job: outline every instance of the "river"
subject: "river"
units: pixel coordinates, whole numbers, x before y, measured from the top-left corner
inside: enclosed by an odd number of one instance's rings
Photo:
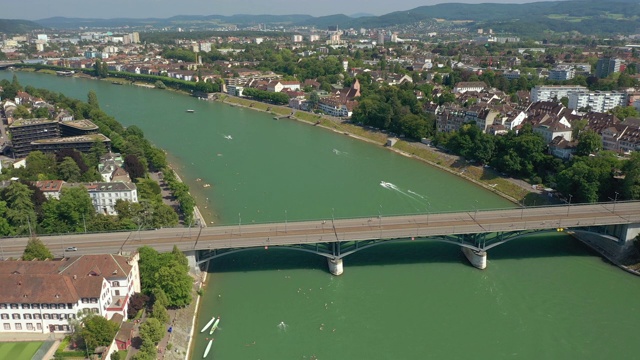
[[[223,316],[210,358],[222,359],[368,359],[565,358],[636,358],[640,347],[633,330],[640,319],[638,279],[610,265],[571,238],[562,234],[545,234],[517,240],[489,251],[487,271],[480,271],[468,265],[457,246],[417,241],[377,246],[344,258],[345,274],[336,278],[327,272],[325,259],[311,254],[268,248],[228,256],[213,261],[196,328],[214,315]],[[365,216],[507,207],[513,205],[495,195],[451,175],[376,146],[288,119],[275,120],[267,114],[199,100],[174,92],[115,85],[97,81],[18,72],[20,82],[85,99],[91,88],[97,93],[101,107],[125,125],[138,125],[150,140],[170,153],[170,161],[191,187],[208,222],[220,224]],[[206,344],[203,335],[197,334],[193,359],[200,358]],[[12,79],[10,72],[0,72],[0,78]]]

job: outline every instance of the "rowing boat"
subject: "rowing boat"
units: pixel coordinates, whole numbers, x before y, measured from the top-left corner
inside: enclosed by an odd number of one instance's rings
[[[202,328],[201,333],[205,332],[207,328],[208,329],[210,327],[215,320],[216,318],[214,317],[216,316],[212,317],[210,321]]]
[[[203,358],[206,358],[208,354],[209,353],[212,346],[213,339],[211,339],[208,344],[203,355]]]
[[[211,335],[215,331],[218,326],[220,321],[220,317],[218,317],[213,324],[210,330],[209,334]]]

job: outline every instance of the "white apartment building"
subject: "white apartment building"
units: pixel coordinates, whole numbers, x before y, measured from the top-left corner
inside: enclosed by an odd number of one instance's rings
[[[138,202],[136,185],[130,182],[110,182],[106,183],[90,183],[82,184],[87,188],[94,207],[97,213],[102,213],[108,215],[117,215],[115,208],[116,200],[123,200],[135,203]]]
[[[600,112],[605,112],[614,108],[617,106],[627,106],[627,94],[623,92],[611,91],[610,92],[602,91],[589,92],[585,91],[586,92],[576,92],[569,94],[568,108],[576,110],[585,109],[589,109],[589,111]]]
[[[564,97],[568,97],[570,93],[575,92],[585,92],[589,90],[584,86],[564,85],[539,85],[534,87],[531,91],[531,102],[533,103],[541,101],[549,101],[554,100],[558,101]]]
[[[140,283],[138,262],[139,256],[137,253],[129,257],[118,255],[87,255],[50,261],[0,261],[0,286],[3,290],[0,294],[0,332],[44,333],[72,331],[67,320],[76,318],[79,313],[94,313],[109,319],[117,313],[127,318],[128,302],[132,295],[140,292]]]

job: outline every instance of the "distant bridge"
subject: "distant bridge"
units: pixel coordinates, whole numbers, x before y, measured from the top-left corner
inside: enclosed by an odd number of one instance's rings
[[[215,258],[250,249],[277,246],[317,254],[327,258],[330,270],[334,275],[342,273],[342,259],[355,252],[388,241],[412,239],[444,242],[460,246],[473,265],[483,269],[486,264],[486,252],[492,248],[527,234],[543,231],[578,230],[606,237],[622,244],[634,238],[640,230],[640,201],[491,210],[477,210],[460,212],[346,219],[330,219],[311,221],[256,224],[243,224],[198,228],[174,228],[135,232],[122,232],[40,237],[55,254],[64,254],[66,248],[74,246],[79,250],[67,255],[109,253],[132,251],[141,246],[148,245],[160,251],[170,251],[174,245],[189,254],[193,265],[202,264]],[[0,241],[1,258],[20,257],[28,238],[5,238]]]
[[[2,69],[6,69],[12,66],[23,63],[21,61],[17,61],[13,60],[11,61],[0,61],[0,70]]]

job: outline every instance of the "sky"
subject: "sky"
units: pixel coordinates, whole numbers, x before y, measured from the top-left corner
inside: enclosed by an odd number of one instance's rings
[[[320,16],[336,14],[343,14],[350,15],[358,13],[366,13],[376,15],[380,15],[396,11],[407,10],[426,5],[445,2],[441,0],[398,0],[392,1],[360,0],[176,0],[37,0],[3,1],[0,7],[0,19],[14,19],[35,20],[58,16],[67,17],[92,18],[148,18],[152,17],[165,18],[177,15],[198,15],[271,14],[275,15],[292,14],[306,14],[314,16]],[[502,3],[516,3],[531,2],[536,0],[461,0],[452,2],[479,3],[483,2]]]

